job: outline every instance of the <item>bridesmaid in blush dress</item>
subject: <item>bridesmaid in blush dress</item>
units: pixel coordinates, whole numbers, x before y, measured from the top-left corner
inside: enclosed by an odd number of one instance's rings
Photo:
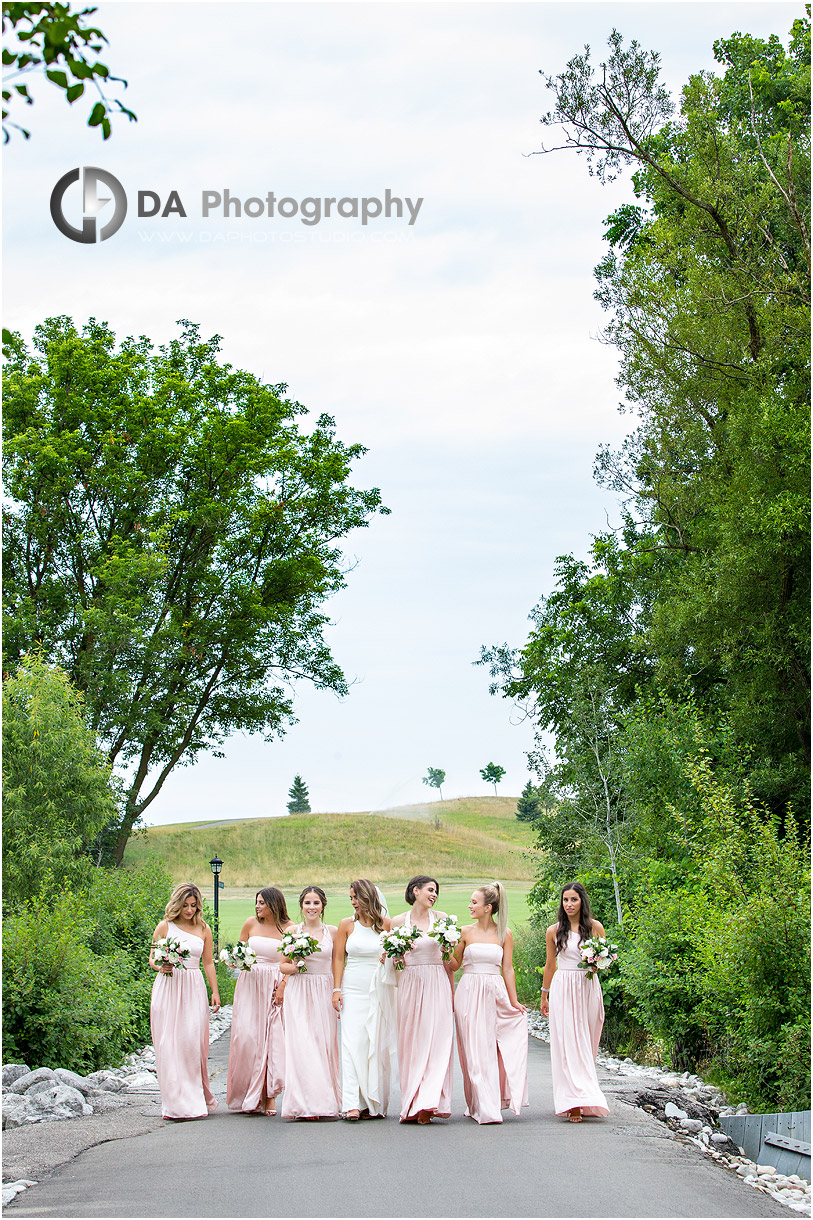
[[[168,963],[156,964],[151,949],[150,964],[157,974],[153,984],[150,1011],[151,1029],[164,1118],[176,1120],[204,1117],[217,1106],[210,1087],[208,1067],[209,1031],[209,1009],[206,986],[200,970],[201,961],[212,992],[212,1010],[218,1012],[220,1003],[212,950],[212,932],[203,920],[202,896],[199,889],[189,882],[175,888],[165,909],[165,919],[154,929],[153,942],[169,936],[190,947],[190,955],[183,969],[177,969]]]
[[[316,885],[304,888],[299,900],[304,921],[296,929],[318,940],[320,948],[306,959],[306,971],[299,972],[295,963],[283,957],[281,970],[287,980],[285,1006],[286,1066],[282,1113],[284,1119],[339,1117],[340,1086],[337,1032],[337,1015],[331,1002],[333,945],[338,928],[323,923],[322,918],[327,902],[325,892]]]
[[[547,953],[540,1004],[542,1015],[549,1015],[554,1107],[557,1115],[568,1115],[570,1122],[582,1122],[582,1116],[607,1116],[609,1112],[606,1099],[599,1086],[595,1066],[604,1016],[603,998],[598,978],[590,978],[579,966],[581,944],[591,936],[605,936],[603,925],[592,916],[587,895],[582,884],[575,882],[564,887],[561,895],[557,923],[546,930]]]
[[[437,881],[431,877],[420,875],[411,879],[406,888],[405,898],[413,910],[393,919],[392,926],[416,927],[424,933],[405,957],[403,970],[399,974],[397,1007],[398,1049],[401,1102],[400,1121],[428,1124],[433,1116],[449,1118],[451,1111],[453,1042],[454,1038],[453,997],[453,977],[450,963],[444,963],[440,946],[426,934],[443,913],[432,911],[440,890]]]
[[[249,971],[241,971],[235,987],[227,1081],[227,1104],[230,1110],[276,1115],[276,1097],[284,1088],[285,1052],[282,1006],[283,991],[279,947],[284,932],[293,926],[288,915],[284,896],[278,888],[270,886],[258,892],[255,898],[255,916],[245,921],[239,939],[248,943],[258,958]]]
[[[339,1015],[341,1040],[342,1109],[346,1120],[355,1121],[365,1114],[371,1117],[385,1116],[388,1105],[391,1070],[391,1040],[394,1034],[395,987],[387,985],[385,967],[380,963],[381,951],[380,933],[390,930],[390,920],[381,905],[376,887],[367,879],[358,879],[350,885],[350,900],[355,912],[354,917],[341,920],[334,946],[333,969],[333,1006]]]
[[[527,1067],[528,1051],[527,1009],[517,1000],[513,960],[513,936],[507,925],[507,897],[501,883],[495,881],[474,891],[468,907],[474,924],[464,926],[451,964],[456,971],[462,962],[463,972],[455,994],[455,1016],[459,1057],[463,1076],[467,1116],[481,1124],[502,1122],[501,1110],[510,1108],[515,1114],[528,1105]]]

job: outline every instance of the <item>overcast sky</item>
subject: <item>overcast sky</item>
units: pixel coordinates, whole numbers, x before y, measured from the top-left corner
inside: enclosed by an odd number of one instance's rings
[[[597,339],[605,318],[593,298],[592,270],[603,254],[602,219],[631,195],[628,180],[601,187],[574,153],[532,156],[544,135],[538,119],[551,104],[538,69],[555,74],[587,42],[600,60],[612,27],[662,54],[663,77],[674,93],[699,69],[714,69],[712,42],[736,31],[785,36],[802,3],[104,3],[94,18],[110,40],[104,60],[130,87],[118,96],[139,115],[137,125],[116,119],[110,142],[84,127],[83,100],[72,111],[55,88],[36,80],[34,107],[16,117],[33,131],[29,143],[15,136],[5,154],[5,325],[26,335],[46,316],[69,313],[80,326],[90,315],[108,321],[117,335],[142,334],[165,343],[184,316],[223,336],[223,357],[274,383],[282,381],[314,413],[334,414],[341,438],[370,448],[354,474],[358,485],[379,486],[392,513],[348,539],[349,587],[329,603],[331,649],[353,685],[346,700],[299,687],[296,724],[278,744],[247,736],[229,739],[224,759],[206,758],[175,772],[147,813],[147,823],[279,814],[297,771],[309,786],[313,810],[373,810],[430,798],[420,779],[432,765],[448,772],[443,797],[490,793],[478,772],[491,760],[507,768],[501,791],[516,796],[526,781],[531,732],[504,700],[489,697],[487,672],[472,665],[482,644],[524,642],[531,606],[551,589],[554,559],[563,552],[586,553],[592,535],[618,523],[617,504],[592,482],[592,459],[601,442],[618,443],[632,423],[618,412],[615,353]],[[50,190],[67,169],[96,165],[119,177],[128,195],[129,212],[120,232],[98,246],[73,243],[56,230],[49,213]],[[202,191],[229,192],[234,198],[381,197],[387,191],[422,202],[416,221],[330,218],[308,227],[297,218],[200,216]],[[135,195],[149,188],[163,199],[175,189],[189,215],[138,219]]]

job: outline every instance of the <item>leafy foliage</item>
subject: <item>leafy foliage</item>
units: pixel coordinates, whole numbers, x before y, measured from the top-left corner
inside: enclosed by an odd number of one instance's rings
[[[505,773],[505,768],[497,764],[489,763],[486,767],[480,770],[481,777],[485,782],[494,784],[495,797],[497,794],[497,785],[501,780]]]
[[[46,664],[38,654],[23,656],[13,675],[7,676],[3,686],[3,767],[4,813],[3,819],[4,901],[10,908],[37,894],[46,874],[57,887],[88,884],[92,873],[90,851],[99,832],[115,816],[116,800],[110,781],[110,766],[97,747],[93,732],[86,725],[83,703],[64,672]]]
[[[270,386],[218,360],[219,337],[203,342],[193,324],[183,322],[181,337],[156,352],[146,338],[117,341],[107,326],[91,320],[80,333],[64,316],[36,328],[32,352],[17,335],[6,349],[6,473],[5,646],[11,660],[35,645],[62,664],[84,695],[91,726],[107,749],[109,762],[131,770],[113,856],[120,863],[129,833],[175,766],[191,763],[201,751],[214,752],[234,730],[279,736],[293,717],[292,683],[300,678],[342,694],[347,685],[323,638],[322,601],[344,586],[345,568],[337,541],[382,509],[378,490],[358,491],[347,484],[351,467],[365,449],[337,441],[333,419],[322,414],[309,434],[297,426],[306,408],[283,397],[285,385]]]
[[[446,773],[442,769],[429,767],[426,776],[422,778],[422,782],[427,785],[436,788],[439,792],[442,800],[442,785],[446,777]]]
[[[96,11],[95,7],[72,12],[70,4],[48,3],[4,3],[3,8],[3,33],[6,38],[12,34],[16,37],[16,48],[7,42],[3,50],[3,126],[4,142],[9,141],[11,128],[17,129],[27,140],[31,133],[9,119],[9,106],[15,94],[29,106],[34,103],[25,81],[42,67],[48,80],[64,92],[66,100],[71,105],[84,95],[86,85],[94,86],[97,99],[91,108],[87,126],[100,128],[104,140],[108,140],[112,130],[110,115],[114,113],[125,114],[132,123],[137,117],[118,100],[109,101],[99,82],[119,82],[126,88],[127,82],[111,75],[107,66],[95,59],[107,41],[101,30],[85,23]]]

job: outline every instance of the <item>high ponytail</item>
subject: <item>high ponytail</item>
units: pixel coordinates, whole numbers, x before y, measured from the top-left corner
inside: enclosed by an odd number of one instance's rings
[[[499,943],[503,944],[508,924],[508,905],[507,894],[502,884],[498,881],[494,881],[479,887],[483,897],[484,904],[491,904],[491,912],[496,922]]]

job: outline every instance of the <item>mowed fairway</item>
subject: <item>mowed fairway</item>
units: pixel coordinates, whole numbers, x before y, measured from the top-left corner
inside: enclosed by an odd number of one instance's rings
[[[150,858],[161,858],[175,882],[189,880],[198,884],[211,904],[214,884],[208,860],[216,854],[222,859],[221,938],[232,939],[251,910],[254,891],[271,883],[283,889],[295,914],[297,895],[304,884],[316,882],[328,891],[331,923],[351,912],[346,889],[353,877],[367,876],[381,886],[393,912],[405,909],[403,894],[406,879],[420,872],[435,876],[442,885],[439,907],[464,919],[473,886],[496,877],[505,883],[510,895],[512,923],[528,914],[524,899],[533,881],[533,864],[527,853],[534,841],[528,826],[515,818],[516,799],[501,797],[481,797],[431,803],[369,813],[298,815],[294,817],[177,824],[150,828],[132,837],[125,853],[125,867],[134,867]]]

